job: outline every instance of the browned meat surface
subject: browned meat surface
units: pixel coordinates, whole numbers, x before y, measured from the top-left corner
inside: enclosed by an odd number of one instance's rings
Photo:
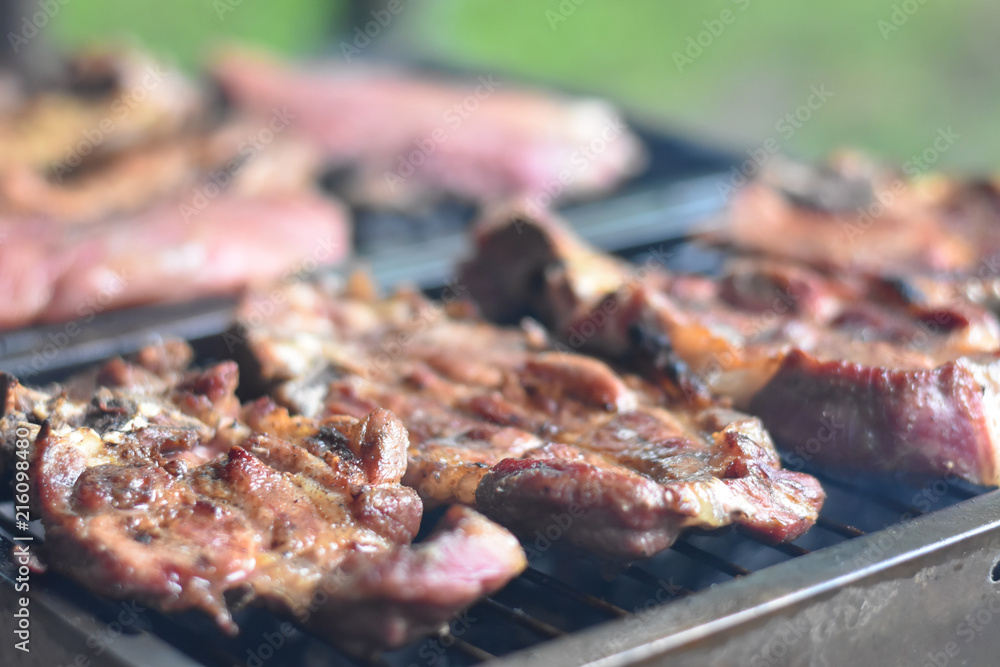
[[[137,411],[146,418],[191,431],[200,438],[211,438],[212,429],[221,427],[228,434],[227,423],[238,415],[239,403],[235,397],[238,375],[234,362],[224,362],[204,371],[188,369],[194,354],[189,346],[181,341],[169,341],[142,349],[131,363],[117,357],[96,368],[75,375],[62,384],[38,388],[24,386],[12,375],[0,372],[0,413],[0,471],[11,460],[17,427],[27,427],[33,441],[43,421],[69,428],[80,427],[97,412],[105,415],[107,424],[129,421],[114,416],[117,409],[121,415]]]
[[[6,452],[18,427],[29,428],[33,441],[30,454],[33,499],[46,532],[43,555],[47,564],[100,594],[132,598],[165,611],[199,609],[213,616],[221,627],[235,632],[229,605],[252,601],[288,615],[331,640],[357,652],[398,646],[437,629],[458,611],[507,583],[526,564],[520,545],[510,533],[470,509],[449,510],[433,536],[413,546],[423,509],[417,493],[399,483],[406,467],[407,432],[398,419],[386,410],[374,409],[359,418],[337,415],[324,420],[293,418],[266,398],[241,408],[233,393],[238,380],[234,362],[224,362],[204,371],[183,371],[184,349],[175,347],[144,350],[135,364],[116,360],[62,388],[27,390],[8,377],[2,425]]]
[[[821,268],[889,277],[905,277],[947,294],[968,297],[995,307],[1000,301],[1000,237],[995,233],[1000,214],[1000,193],[995,182],[987,180],[962,182],[939,175],[908,176],[875,164],[859,156],[846,153],[818,170],[781,164],[735,193],[723,219],[722,227],[705,238],[747,251],[805,262]]]
[[[58,176],[52,176],[29,165],[8,165],[0,179],[0,202],[6,217],[36,216],[62,224],[85,224],[119,213],[133,212],[183,186],[194,187],[191,162],[192,152],[184,142],[171,142],[163,144],[133,148],[110,155],[100,160],[90,160],[85,168]]]
[[[0,169],[0,286],[9,297],[0,316],[0,330],[34,323],[81,319],[88,323],[97,312],[158,301],[174,301],[239,291],[246,286],[269,282],[303,268],[336,262],[349,251],[347,214],[336,201],[320,196],[313,186],[321,157],[315,149],[283,132],[290,121],[278,112],[255,116],[233,113],[217,119],[205,92],[174,71],[138,54],[100,53],[71,60],[66,81],[0,110],[0,137],[6,149]]]
[[[552,94],[519,89],[491,75],[475,81],[450,83],[399,71],[358,66],[333,66],[294,69],[261,57],[231,54],[218,62],[212,71],[236,107],[266,115],[278,107],[294,114],[294,130],[323,148],[331,162],[350,165],[355,174],[352,192],[360,199],[398,206],[442,192],[477,201],[487,201],[514,194],[541,195],[552,189],[555,196],[571,197],[606,191],[637,170],[643,162],[641,146],[613,109],[603,102],[560,99]]]
[[[758,416],[800,466],[804,459],[841,467],[957,475],[981,484],[1000,484],[1000,439],[996,411],[1000,370],[1000,326],[991,314],[966,300],[939,301],[911,293],[902,283],[825,273],[782,261],[735,260],[719,278],[677,275],[662,267],[635,267],[603,255],[573,237],[557,220],[509,210],[483,222],[477,232],[478,256],[464,268],[463,279],[490,316],[503,318],[526,313],[541,317],[567,346],[589,350],[676,377],[689,399],[703,400],[706,393],[724,396]],[[521,251],[520,240],[529,238],[531,251]]]
[[[29,166],[56,178],[71,171],[93,154],[141,144],[155,138],[165,138],[192,125],[206,109],[205,101],[195,85],[178,71],[137,51],[97,50],[83,53],[68,61],[58,86],[44,89],[30,96],[25,96],[0,110],[0,141],[5,149],[0,174],[5,173],[8,166]]]
[[[479,320],[459,301],[444,306],[407,291],[379,300],[355,280],[345,292],[300,283],[246,299],[240,309],[241,324],[228,338],[232,346],[247,343],[265,379],[275,383],[274,396],[293,410],[309,416],[340,415],[363,416],[379,405],[398,415],[410,434],[409,463],[403,482],[415,488],[427,503],[468,503],[526,536],[557,522],[568,543],[610,558],[628,559],[650,555],[669,546],[684,528],[735,524],[774,540],[794,539],[814,522],[823,494],[814,478],[782,470],[768,435],[754,418],[713,406],[697,409],[675,406],[664,389],[631,375],[620,375],[597,359],[553,350],[537,325],[502,329]]]
[[[0,285],[9,298],[0,316],[0,328],[11,328],[37,321],[59,321],[82,318],[90,321],[94,314],[121,307],[160,301],[175,301],[216,294],[233,293],[245,287],[274,281],[301,268],[337,261],[349,251],[344,210],[329,200],[305,192],[258,196],[231,191],[207,201],[202,209],[186,209],[187,199],[168,201],[132,216],[82,228],[68,230],[57,224],[12,220],[0,222],[0,231],[6,230],[7,237],[0,246]]]
[[[51,226],[86,225],[116,217],[125,219],[119,224],[131,224],[127,216],[167,201],[177,207],[187,206],[197,211],[208,199],[216,197],[222,189],[248,195],[265,195],[308,190],[318,169],[318,153],[306,145],[279,135],[265,144],[256,137],[269,126],[270,119],[234,118],[211,130],[181,132],[167,138],[152,138],[145,142],[114,151],[102,150],[82,161],[81,165],[54,175],[27,165],[10,164],[0,176],[0,210],[10,218],[40,218]],[[30,226],[29,219],[17,223]]]

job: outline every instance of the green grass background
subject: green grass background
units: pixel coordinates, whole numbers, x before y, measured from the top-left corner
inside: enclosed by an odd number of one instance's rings
[[[857,146],[900,162],[930,146],[938,127],[952,127],[961,137],[936,166],[967,171],[995,170],[1000,166],[1000,134],[993,123],[1000,110],[1000,3],[959,0],[847,0],[833,3],[752,0],[695,2],[644,0],[402,0],[405,9],[379,39],[409,52],[491,72],[518,74],[608,96],[649,121],[723,146],[749,150],[773,135],[790,154],[816,159],[843,145]],[[128,36],[191,66],[219,39],[249,41],[291,54],[312,54],[331,46],[329,35],[336,29],[350,33],[343,2],[311,0],[217,0],[70,0],[51,24],[56,42],[69,46],[103,38]],[[787,141],[776,133],[775,123],[806,100],[811,86],[825,85],[834,95]],[[727,8],[736,19],[680,73],[673,56]],[[877,24],[905,6],[914,11],[899,29],[884,37]],[[574,10],[553,28],[545,12],[560,12],[560,7]],[[233,8],[219,18],[219,2]]]

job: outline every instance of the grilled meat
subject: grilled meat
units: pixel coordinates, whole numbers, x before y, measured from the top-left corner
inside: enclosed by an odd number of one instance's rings
[[[309,266],[336,261],[348,252],[347,226],[343,210],[332,202],[308,193],[251,196],[228,191],[213,199],[167,201],[131,217],[68,231],[58,224],[12,220],[0,222],[0,233],[8,234],[0,246],[0,285],[10,297],[0,319],[0,328],[11,328],[38,321],[52,322],[80,318],[91,319],[96,313],[126,306],[236,292],[249,285],[272,281]]]
[[[173,351],[146,350],[134,365],[117,360],[61,389],[27,390],[8,377],[3,428],[7,448],[10,433],[23,426],[32,431],[31,472],[33,497],[46,532],[44,556],[48,564],[102,595],[133,598],[166,611],[197,609],[210,613],[225,630],[236,631],[227,602],[254,600],[290,617],[357,653],[398,646],[443,625],[453,614],[500,587],[524,568],[524,554],[513,535],[469,509],[452,508],[428,540],[413,546],[423,509],[416,492],[398,483],[406,468],[407,431],[393,414],[377,408],[360,419],[338,415],[322,421],[292,416],[266,398],[241,408],[233,393],[237,380],[235,365],[226,361],[204,371],[182,371]],[[95,386],[90,401],[73,400]]]
[[[809,168],[778,162],[757,179],[734,193],[720,228],[705,235],[706,240],[761,254],[804,262],[823,269],[883,277],[908,279],[951,297],[967,297],[995,308],[1000,304],[1000,239],[995,231],[1000,205],[997,183],[987,180],[960,182],[938,175],[911,177],[873,163],[870,159],[849,153],[838,156],[820,168]]]
[[[205,370],[188,369],[194,354],[186,343],[172,340],[141,349],[130,363],[120,358],[111,359],[102,365],[71,377],[65,383],[38,388],[24,386],[12,375],[0,372],[0,413],[0,470],[12,459],[16,430],[20,427],[28,428],[33,441],[42,423],[47,421],[60,427],[77,428],[93,417],[94,411],[104,414],[104,425],[129,421],[114,416],[116,409],[122,414],[137,410],[148,418],[190,430],[199,438],[211,438],[214,428],[224,427],[237,416],[239,404],[235,396],[238,374],[235,363],[225,362]]]
[[[214,75],[234,107],[265,115],[278,107],[294,115],[294,128],[311,143],[321,146],[332,163],[350,166],[355,176],[349,189],[357,200],[399,206],[442,192],[475,201],[491,200],[514,194],[572,197],[605,191],[636,171],[644,162],[638,141],[609,106],[599,101],[573,101],[526,90],[516,90],[490,76],[467,84],[441,82],[396,71],[355,66],[338,68],[330,65],[320,70],[295,70],[261,57],[231,54],[214,65]],[[556,184],[561,192],[548,193]]]
[[[28,166],[56,177],[75,169],[92,154],[143,144],[154,138],[164,138],[192,125],[206,110],[205,100],[193,83],[176,70],[137,51],[95,50],[79,54],[68,61],[58,86],[41,90],[4,109],[0,119],[0,142],[6,148],[0,174],[10,165]]]
[[[232,346],[246,342],[278,401],[307,416],[344,415],[360,417],[379,405],[397,414],[410,433],[409,464],[402,482],[415,488],[426,502],[471,504],[510,528],[529,535],[556,522],[568,543],[616,560],[647,556],[669,546],[684,528],[711,528],[735,524],[774,540],[794,539],[812,524],[824,496],[814,478],[782,470],[768,435],[755,419],[715,406],[671,409],[671,399],[661,388],[632,375],[620,375],[596,359],[554,350],[537,325],[501,329],[480,320],[461,302],[446,294],[449,304],[431,303],[412,291],[379,300],[356,281],[344,291],[301,284],[249,297],[240,307],[241,326],[229,335]]]
[[[233,118],[213,129],[179,132],[166,138],[157,138],[117,150],[103,150],[89,156],[77,166],[54,175],[28,165],[9,165],[0,175],[0,210],[9,218],[38,218],[51,226],[87,225],[111,219],[125,225],[132,224],[130,216],[168,201],[177,207],[187,206],[196,210],[222,190],[256,196],[308,191],[319,168],[317,152],[303,143],[278,135],[265,144],[258,139],[261,132],[271,132],[268,124],[273,119]]]
[[[10,297],[0,319],[0,329],[80,318],[88,321],[96,312],[133,305],[237,292],[248,285],[272,281],[299,268],[337,261],[348,249],[346,215],[336,202],[320,196],[312,187],[319,168],[319,152],[281,132],[290,122],[273,114],[257,117],[232,112],[220,120],[209,113],[209,98],[184,77],[138,54],[99,53],[73,60],[73,74],[63,86],[39,93],[0,112],[0,135],[6,150],[0,172],[0,285]]]
[[[478,256],[465,267],[463,278],[489,315],[502,318],[526,311],[541,317],[565,343],[644,367],[648,373],[676,375],[689,399],[704,400],[706,394],[721,395],[757,415],[799,466],[806,460],[841,467],[954,475],[982,484],[1000,484],[1000,434],[994,417],[1000,385],[1000,326],[989,312],[965,300],[939,302],[901,288],[898,282],[828,274],[788,262],[737,260],[717,279],[673,274],[664,267],[634,267],[602,254],[578,240],[553,217],[533,217],[514,209],[485,220],[477,230]]]

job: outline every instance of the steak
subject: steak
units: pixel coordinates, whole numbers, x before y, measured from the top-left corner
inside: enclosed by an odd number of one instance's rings
[[[117,360],[57,390],[29,390],[7,376],[3,442],[10,453],[10,432],[27,427],[32,435],[30,458],[33,503],[45,529],[45,563],[102,595],[131,598],[164,611],[198,609],[211,615],[224,630],[237,631],[230,609],[251,602],[264,605],[356,653],[396,647],[441,627],[454,614],[502,586],[525,567],[524,553],[512,534],[468,508],[451,508],[425,542],[411,544],[423,517],[419,495],[399,483],[406,466],[407,432],[398,419],[386,410],[374,409],[360,419],[337,415],[323,420],[293,417],[266,398],[241,407],[234,395],[238,374],[232,361],[199,372],[156,364],[179,356],[152,348],[132,364]],[[90,401],[73,400],[93,386]]]
[[[206,92],[179,74],[137,53],[95,53],[74,59],[64,84],[17,100],[0,110],[0,137],[6,150],[0,178],[0,286],[9,297],[0,316],[0,329],[77,319],[89,322],[97,312],[150,303],[236,293],[249,285],[274,281],[304,268],[336,262],[346,254],[350,243],[347,214],[337,201],[321,196],[314,187],[321,155],[311,147],[281,131],[290,122],[270,110],[259,117],[231,112],[217,119]]]
[[[574,197],[605,192],[640,169],[645,161],[640,143],[613,108],[601,101],[564,99],[549,93],[520,89],[491,75],[472,82],[438,80],[392,69],[355,65],[347,67],[326,63],[309,69],[292,67],[261,57],[232,53],[214,63],[213,74],[234,108],[259,115],[281,107],[294,118],[293,128],[312,145],[320,146],[331,163],[349,168],[348,191],[354,202],[402,208],[441,193],[472,201],[489,201],[519,193],[551,199],[552,183],[559,183],[561,197]]]
[[[299,283],[250,296],[240,306],[241,325],[229,335],[231,346],[246,344],[275,399],[296,413],[319,418],[344,414],[359,418],[380,405],[397,415],[410,433],[409,462],[403,482],[416,489],[427,504],[459,503],[475,507],[525,536],[557,523],[566,543],[613,560],[649,556],[671,545],[681,531],[689,527],[714,528],[734,524],[774,541],[794,539],[813,524],[824,495],[813,477],[782,470],[770,439],[757,420],[710,403],[696,410],[673,400],[668,390],[634,375],[622,375],[597,359],[556,350],[537,324],[503,328],[481,321],[457,295],[462,286],[453,284],[439,303],[407,290],[379,299],[364,281],[355,279],[344,289]]]
[[[993,180],[958,181],[939,174],[913,176],[876,164],[869,159],[848,152],[817,168],[794,166],[778,160],[759,177],[733,194],[719,228],[703,236],[706,240],[749,252],[798,261],[833,271],[903,279],[957,298],[969,298],[997,309],[1000,303],[1000,239],[995,231],[1000,214],[1000,191]]]
[[[308,192],[250,196],[235,191],[223,194],[187,215],[183,200],[165,201],[134,215],[70,231],[58,224],[20,220],[0,221],[0,233],[8,234],[0,248],[0,285],[10,297],[0,319],[0,329],[13,328],[39,321],[92,320],[95,314],[122,307],[238,292],[246,286],[274,281],[309,266],[336,261],[348,252],[346,213],[337,204]]]
[[[929,295],[907,287],[905,282],[854,275],[838,275],[785,261],[746,259],[735,260],[716,278],[671,273],[664,265],[635,267],[587,246],[552,216],[533,216],[511,209],[484,220],[476,229],[477,256],[464,267],[463,279],[488,316],[503,319],[529,313],[542,319],[567,347],[580,348],[644,369],[647,374],[665,374],[676,378],[688,399],[698,404],[717,394],[760,417],[799,468],[808,460],[834,467],[957,476],[981,484],[1000,484],[1000,432],[996,415],[1000,383],[1000,326],[992,314],[967,300]]]

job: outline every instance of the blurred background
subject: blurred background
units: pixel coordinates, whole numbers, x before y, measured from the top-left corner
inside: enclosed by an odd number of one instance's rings
[[[519,75],[523,80],[556,83],[565,89],[606,95],[649,124],[724,148],[749,151],[773,137],[787,154],[814,160],[841,146],[857,146],[900,164],[931,145],[940,129],[960,136],[935,167],[967,172],[996,170],[1000,136],[991,125],[1000,105],[1000,84],[994,64],[1000,61],[1000,41],[994,36],[1000,21],[1000,4],[971,0],[847,0],[837,3],[803,3],[790,0],[721,0],[693,3],[634,0],[626,3],[589,0],[399,0],[403,8],[363,51],[364,57],[405,56],[467,68]],[[334,0],[73,0],[49,0],[54,8],[48,30],[52,46],[73,47],[109,39],[132,40],[191,69],[222,40],[251,43],[295,56],[341,55],[378,5]]]
[[[994,63],[1000,60],[1000,4],[962,0],[854,0],[823,4],[752,0],[670,3],[649,0],[182,0],[0,0],[5,69],[0,77],[0,242],[0,287],[21,300],[0,313],[0,329],[73,318],[82,306],[77,284],[106,294],[105,310],[223,295],[288,274],[322,248],[324,266],[354,255],[372,263],[386,285],[406,279],[427,288],[440,286],[465,248],[467,227],[485,208],[516,199],[531,213],[556,207],[603,248],[640,245],[712,220],[741,184],[758,171],[810,206],[865,215],[877,184],[798,164],[819,163],[841,147],[859,149],[877,159],[839,161],[861,174],[881,163],[910,178],[940,170],[961,176],[999,174],[1000,137],[991,126],[1000,101]],[[414,65],[413,74],[379,67],[337,67],[367,61]],[[135,270],[140,276],[124,290],[107,281]],[[227,46],[241,46],[288,57],[282,62]],[[941,194],[944,179],[916,179]],[[168,67],[148,73],[155,60]],[[793,159],[767,161],[779,152]]]

